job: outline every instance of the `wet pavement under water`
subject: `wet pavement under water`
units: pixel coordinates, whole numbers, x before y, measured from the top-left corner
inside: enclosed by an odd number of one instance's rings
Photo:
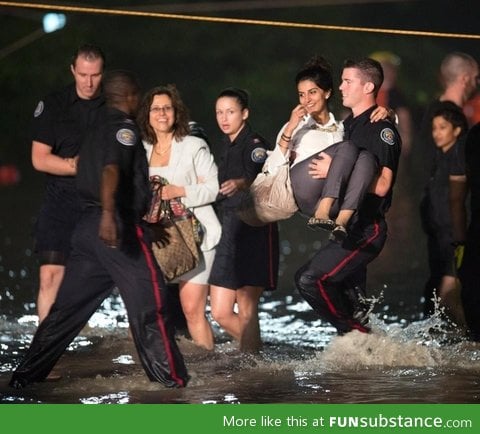
[[[129,336],[123,304],[118,297],[112,296],[71,345],[54,370],[62,378],[32,385],[22,390],[14,390],[7,386],[11,371],[29,342],[36,327],[36,316],[26,316],[15,322],[2,317],[1,322],[3,332],[0,343],[0,403],[203,403],[207,404],[228,403],[480,403],[480,345],[465,341],[454,328],[438,317],[406,323],[388,320],[388,314],[372,314],[373,333],[367,335],[355,331],[339,338],[329,325],[315,318],[307,304],[288,295],[284,300],[263,301],[261,312],[261,323],[264,348],[259,354],[242,354],[216,326],[217,344],[214,352],[200,350],[186,337],[179,334],[179,345],[185,357],[192,378],[185,389],[168,389],[147,379],[137,359],[133,344]]]
[[[370,321],[374,331],[369,335],[353,332],[338,338],[333,328],[319,319],[293,288],[292,274],[323,241],[321,237],[305,228],[305,219],[297,216],[281,224],[281,261],[279,290],[264,295],[260,307],[260,320],[264,348],[258,355],[242,354],[215,323],[216,345],[214,352],[201,351],[186,337],[178,334],[179,343],[191,375],[191,381],[185,389],[166,389],[162,385],[148,381],[138,361],[128,330],[128,322],[122,300],[116,295],[109,297],[68,349],[54,369],[62,378],[32,385],[22,390],[8,388],[9,376],[29,344],[36,328],[35,303],[38,265],[32,251],[31,229],[38,202],[24,202],[30,183],[15,189],[3,190],[0,219],[0,403],[203,403],[207,404],[230,403],[480,403],[480,344],[466,341],[460,332],[443,318],[440,312],[426,320],[422,314],[422,286],[426,278],[424,238],[415,222],[413,206],[407,195],[398,195],[389,216],[389,239],[382,255],[369,266],[369,295],[377,300]],[[10,211],[23,209],[13,220]]]

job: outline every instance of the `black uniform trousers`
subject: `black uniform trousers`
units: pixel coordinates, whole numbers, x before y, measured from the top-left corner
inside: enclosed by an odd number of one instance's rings
[[[122,240],[119,248],[110,248],[99,238],[98,233],[101,212],[100,208],[93,208],[84,213],[73,234],[71,255],[66,265],[65,274],[55,302],[48,315],[40,325],[24,358],[13,374],[10,385],[14,387],[22,387],[29,383],[45,379],[67,347],[86,324],[91,316],[116,286],[119,290],[126,307],[130,326],[137,351],[145,372],[151,381],[158,381],[168,387],[182,387],[186,385],[188,377],[183,358],[174,339],[174,329],[166,301],[166,286],[161,272],[151,252],[149,237],[144,233],[141,225],[129,224],[119,222],[119,231]]]
[[[365,295],[367,270],[366,265],[377,257],[385,244],[387,233],[387,226],[384,218],[370,223],[355,222],[349,229],[347,238],[341,243],[331,241],[317,251],[311,260],[297,271],[295,278],[296,286],[303,297],[323,320],[330,322],[337,330],[340,335],[355,329],[364,332],[369,332],[368,328],[359,317],[360,309],[363,309],[360,296]]]
[[[480,341],[480,213],[472,213],[470,226],[468,230],[463,262],[459,270],[459,278],[462,286],[461,295],[465,316],[471,339],[476,341]]]

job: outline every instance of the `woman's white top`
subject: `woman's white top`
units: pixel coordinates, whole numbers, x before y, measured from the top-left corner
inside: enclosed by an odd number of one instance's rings
[[[292,167],[302,161],[316,153],[320,153],[325,149],[335,143],[342,141],[344,136],[344,130],[343,123],[337,121],[332,113],[329,113],[329,121],[323,125],[318,124],[311,116],[306,116],[299,124],[292,134],[292,138],[289,144],[289,148],[284,155],[279,145],[280,138],[287,124],[285,124],[277,135],[276,146],[271,152],[266,160],[264,169],[273,172],[280,166],[289,162],[291,151],[295,152],[295,158],[292,164]]]

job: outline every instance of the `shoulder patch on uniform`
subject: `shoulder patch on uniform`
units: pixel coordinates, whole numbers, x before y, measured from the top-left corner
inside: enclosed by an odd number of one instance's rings
[[[252,161],[256,163],[262,163],[266,160],[267,156],[266,148],[258,147],[252,151],[251,156]]]
[[[34,116],[35,118],[41,115],[44,109],[44,105],[43,101],[39,101],[36,107],[34,112]]]
[[[123,128],[119,130],[118,130],[116,134],[116,139],[122,144],[128,146],[132,146],[134,145],[136,141],[136,137],[134,131],[130,130],[132,129]]]
[[[395,143],[395,135],[392,129],[388,128],[384,128],[380,133],[381,140],[390,145],[394,145]]]

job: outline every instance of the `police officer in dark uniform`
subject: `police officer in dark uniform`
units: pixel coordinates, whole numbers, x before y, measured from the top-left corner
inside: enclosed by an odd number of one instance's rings
[[[70,251],[71,235],[81,212],[75,186],[76,163],[81,142],[87,130],[93,123],[100,107],[105,103],[101,93],[101,81],[106,57],[98,47],[87,44],[79,47],[73,55],[71,67],[74,83],[40,101],[35,109],[32,127],[32,162],[35,169],[47,175],[45,196],[35,225],[35,248],[40,260],[40,287],[38,296],[37,309],[40,323],[45,317],[54,301],[63,276],[65,263]]]
[[[237,210],[248,191],[248,188],[262,168],[270,146],[261,136],[254,132],[247,121],[249,115],[248,95],[243,89],[227,88],[219,94],[216,105],[217,122],[224,134],[223,153],[218,170],[220,193],[217,201],[222,227],[222,235],[216,250],[216,254],[209,281],[211,286],[210,297],[213,318],[231,335],[240,342],[240,350],[255,351],[261,346],[257,307],[262,291],[276,289],[279,257],[278,248],[278,228],[276,222],[260,227],[250,226],[242,221],[237,214]],[[236,302],[238,307],[238,313],[233,310]]]
[[[379,63],[371,59],[364,59],[357,62],[347,60],[343,68],[341,89],[344,106],[352,108],[352,114],[344,121],[345,139],[350,140],[361,149],[359,160],[365,151],[375,156],[378,163],[379,173],[371,188],[348,225],[348,237],[342,242],[330,241],[319,249],[311,260],[297,271],[295,281],[300,293],[322,318],[332,323],[340,334],[356,329],[362,332],[369,332],[368,321],[362,300],[366,287],[367,264],[377,257],[384,245],[387,235],[385,215],[391,204],[393,187],[397,171],[401,148],[401,139],[394,125],[388,119],[371,124],[370,115],[376,107],[375,98],[383,80],[383,72]],[[363,176],[361,172],[357,174],[354,167],[345,196],[349,194],[349,188],[354,188],[357,182],[355,176]],[[327,164],[320,172],[324,173],[328,172],[329,159],[319,160],[318,165]]]
[[[104,80],[104,90],[107,106],[99,113],[97,121],[85,139],[80,154],[77,181],[83,213],[72,238],[72,252],[66,267],[66,272],[55,302],[45,320],[41,323],[26,355],[13,374],[10,385],[17,388],[45,379],[65,349],[85,325],[90,317],[117,286],[127,308],[130,327],[140,360],[149,379],[163,383],[166,387],[184,387],[188,380],[187,370],[174,338],[174,330],[166,303],[166,284],[151,251],[151,238],[145,233],[141,218],[147,209],[150,197],[148,182],[148,168],[144,149],[138,129],[132,117],[138,106],[140,89],[133,75],[125,71],[113,71]]]

